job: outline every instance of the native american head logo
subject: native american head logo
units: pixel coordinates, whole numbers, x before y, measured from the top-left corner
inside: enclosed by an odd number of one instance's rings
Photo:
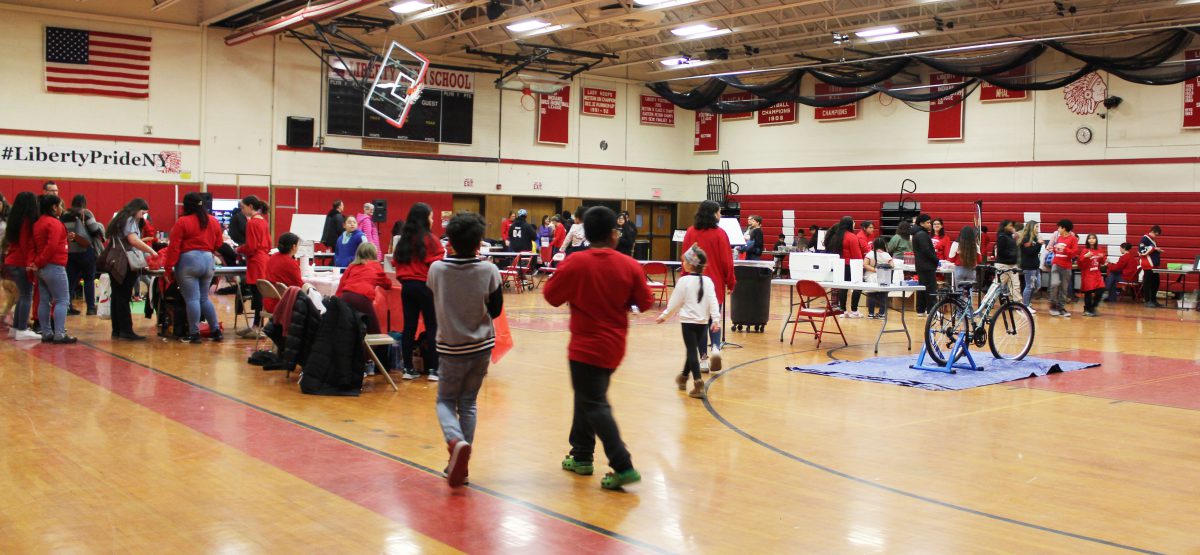
[[[1064,99],[1069,111],[1079,115],[1088,115],[1096,113],[1097,108],[1102,104],[1107,96],[1107,85],[1097,73],[1093,72],[1068,85],[1064,89]]]

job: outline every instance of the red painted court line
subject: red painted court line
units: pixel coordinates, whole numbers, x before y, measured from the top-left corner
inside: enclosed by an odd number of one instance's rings
[[[451,491],[441,477],[334,438],[296,421],[291,421],[93,348],[81,345],[66,348],[34,347],[30,351],[34,356],[347,500],[364,507],[453,548],[471,553],[528,550],[563,552],[638,552],[634,545],[523,505],[473,490]]]
[[[1200,365],[1195,361],[1119,353],[1080,350],[1054,354],[1052,358],[1094,362],[1099,361],[1102,366],[1082,371],[1050,375],[1036,380],[1022,380],[1013,384],[1035,389],[1193,410],[1200,410]]]

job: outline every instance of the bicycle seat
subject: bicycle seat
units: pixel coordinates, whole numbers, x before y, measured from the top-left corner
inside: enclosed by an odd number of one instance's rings
[[[956,283],[956,287],[961,291],[967,292],[971,290],[976,285],[976,281],[961,281]]]

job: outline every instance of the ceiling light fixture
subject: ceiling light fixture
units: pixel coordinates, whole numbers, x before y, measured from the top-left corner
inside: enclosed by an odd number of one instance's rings
[[[919,32],[913,31],[905,32],[879,36],[866,39],[868,43],[882,42],[910,38],[919,36]]]
[[[863,30],[855,32],[855,35],[861,38],[867,38],[885,35],[895,34],[899,33],[899,28],[892,26],[887,27],[883,27]]]
[[[523,33],[540,29],[551,25],[549,22],[537,19],[518,22],[505,27],[509,30],[516,33]]]
[[[670,69],[677,69],[687,67],[697,67],[714,63],[710,60],[697,60],[685,55],[661,60],[660,63]]]
[[[672,29],[671,32],[677,36],[686,37],[709,33],[719,30],[718,29],[707,24],[703,24],[698,24]]]
[[[850,37],[848,35],[836,32],[832,32],[832,37],[834,45],[840,45],[846,43],[850,41]]]
[[[392,11],[399,14],[408,14],[413,13],[432,7],[433,3],[420,0],[407,0],[409,1],[400,2],[392,4],[389,8]]]
[[[657,9],[661,9],[674,7],[692,3],[699,0],[634,0],[634,4],[639,7]]]
[[[558,31],[563,29],[567,27],[567,25],[557,24],[541,28],[528,33],[526,36],[532,36],[541,35]]]

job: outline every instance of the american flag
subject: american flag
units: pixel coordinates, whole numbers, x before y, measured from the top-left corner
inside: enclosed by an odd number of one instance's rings
[[[89,94],[144,99],[149,97],[149,81],[151,38],[131,35],[51,27],[46,27],[45,72],[46,88],[47,92]]]

